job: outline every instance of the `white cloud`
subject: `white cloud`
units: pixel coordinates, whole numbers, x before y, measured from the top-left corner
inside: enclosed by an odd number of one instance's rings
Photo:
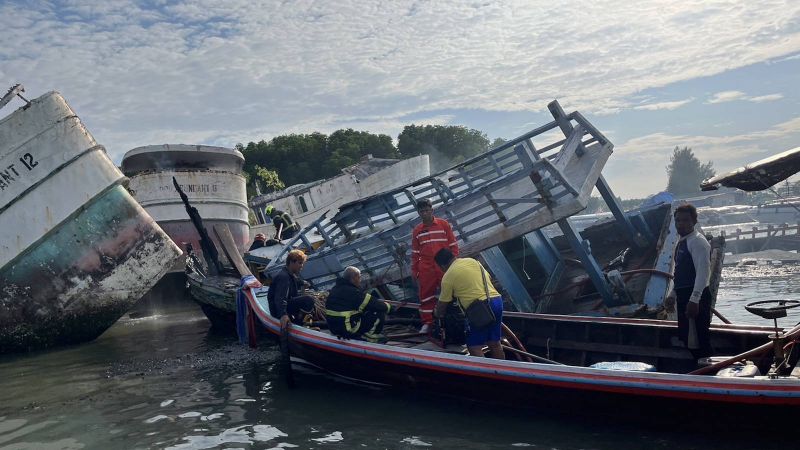
[[[713,95],[706,103],[713,104],[733,101],[738,100],[746,99],[747,97],[745,93],[740,91],[733,90],[731,91],[727,91],[719,92]]]
[[[783,95],[778,93],[779,94],[771,94],[760,96],[752,97],[748,98],[748,101],[752,102],[759,103],[778,100],[783,98],[784,96]]]
[[[656,103],[641,105],[635,107],[632,109],[641,110],[649,110],[653,111],[658,110],[673,110],[678,108],[693,101],[695,98],[690,98],[684,100],[665,102]]]
[[[714,104],[740,100],[759,103],[778,100],[784,97],[782,94],[778,93],[759,96],[749,96],[743,92],[734,90],[730,91],[724,91],[716,93],[705,103],[710,104]]]
[[[134,146],[167,142],[234,144],[238,141],[266,139],[275,134],[331,129],[349,121],[394,129],[405,115],[423,116],[450,109],[481,109],[497,111],[539,110],[554,98],[587,114],[611,113],[637,107],[631,98],[642,91],[721,72],[800,51],[800,2],[786,1],[652,2],[600,1],[580,5],[514,0],[491,2],[465,2],[461,0],[372,2],[350,1],[232,1],[132,2],[118,0],[101,2],[33,3],[12,0],[0,3],[0,42],[13,44],[0,46],[0,79],[9,84],[22,81],[33,96],[51,89],[60,89],[99,140],[117,157]],[[645,110],[678,108],[675,101],[638,106]]]

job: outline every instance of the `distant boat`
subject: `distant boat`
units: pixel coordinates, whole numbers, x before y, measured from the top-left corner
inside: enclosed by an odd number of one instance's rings
[[[248,202],[259,224],[251,228],[251,234],[262,233],[272,237],[276,232],[264,208],[271,205],[278,210],[287,212],[304,226],[316,221],[327,211],[335,212],[343,205],[378,193],[408,185],[430,175],[429,155],[421,155],[403,160],[382,158],[374,158],[370,155],[365,155],[359,163],[342,169],[341,174],[331,178],[291,186],[283,190],[254,197]]]
[[[92,340],[105,331],[163,276],[181,254],[180,250],[122,185],[126,180],[59,93],[51,92],[28,103],[0,121],[0,273],[0,353],[26,351]],[[22,89],[16,85],[0,102],[0,108]]]

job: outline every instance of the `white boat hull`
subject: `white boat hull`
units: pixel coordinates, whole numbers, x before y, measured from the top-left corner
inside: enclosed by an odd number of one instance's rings
[[[0,343],[0,353],[38,349],[63,344],[82,342],[96,338],[153,286],[182,253],[122,185],[125,179],[59,94],[49,93],[33,101],[29,107],[18,110],[0,123],[0,167],[16,166],[16,174],[0,192]]]
[[[190,243],[196,253],[202,255],[202,249],[199,242],[199,235],[191,221],[183,203],[173,184],[173,176],[187,196],[192,206],[196,208],[203,219],[204,226],[210,233],[215,224],[224,224],[228,226],[238,247],[244,252],[249,241],[248,208],[246,198],[246,181],[240,172],[244,159],[238,151],[217,147],[178,145],[139,147],[127,153],[122,163],[123,169],[130,178],[129,186],[137,200],[177,244],[183,248]],[[181,264],[173,270],[184,271]]]

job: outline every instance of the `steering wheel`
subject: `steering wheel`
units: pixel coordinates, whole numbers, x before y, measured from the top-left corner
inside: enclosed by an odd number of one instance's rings
[[[787,310],[800,307],[800,301],[796,300],[764,300],[750,303],[744,306],[746,310],[751,313],[767,319],[775,319],[785,317],[787,316]]]

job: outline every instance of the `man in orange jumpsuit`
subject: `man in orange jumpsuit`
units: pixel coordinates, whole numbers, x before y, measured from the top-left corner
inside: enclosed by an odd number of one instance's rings
[[[432,203],[428,198],[417,201],[416,206],[419,214],[422,219],[422,223],[416,226],[412,233],[412,263],[411,267],[412,275],[417,281],[419,288],[420,307],[419,311],[422,323],[421,333],[430,332],[433,321],[433,311],[436,304],[436,297],[443,275],[442,271],[435,262],[434,257],[441,248],[448,248],[456,257],[458,253],[458,246],[450,224],[446,220],[434,217]]]

